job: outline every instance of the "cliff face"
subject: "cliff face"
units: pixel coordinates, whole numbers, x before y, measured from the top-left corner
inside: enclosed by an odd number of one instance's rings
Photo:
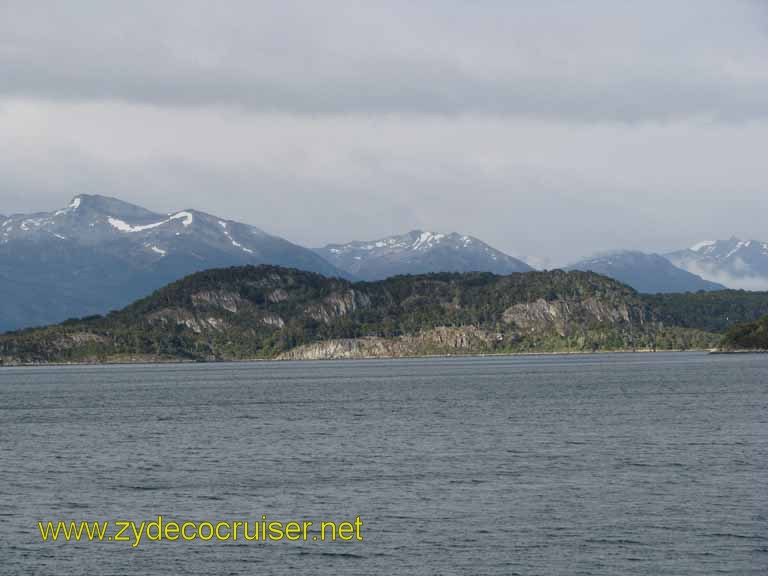
[[[582,300],[565,300],[559,299],[548,301],[541,298],[535,301],[516,304],[503,311],[502,320],[514,327],[520,337],[533,334],[540,336],[554,333],[562,337],[568,337],[578,333],[582,333],[585,327],[603,324],[619,327],[642,329],[650,318],[646,309],[641,306],[625,302],[614,303],[594,297],[587,297]]]
[[[651,318],[644,309],[626,306],[615,308],[600,302],[547,301],[540,300],[525,304],[517,304],[506,309],[495,330],[472,326],[451,327],[441,326],[411,334],[387,338],[373,337],[331,339],[299,346],[280,354],[278,358],[284,360],[316,360],[474,354],[489,354],[509,352],[568,352],[610,350],[711,349],[717,343],[716,336],[692,330],[664,326]]]
[[[410,335],[391,338],[367,337],[352,339],[333,339],[300,346],[278,355],[278,359],[287,360],[316,360],[383,357],[405,357],[410,356],[491,353],[499,349],[499,345],[503,338],[501,334],[491,332],[470,326],[468,327],[440,327]]]
[[[508,276],[474,273],[398,277],[372,283],[352,283],[296,270],[264,266],[212,270],[189,276],[120,311],[104,317],[93,317],[49,327],[0,336],[0,361],[7,363],[97,360],[134,357],[203,360],[266,358],[325,358],[532,351],[712,347],[715,337],[700,332],[664,326],[653,309],[628,287],[592,273],[559,271],[519,273]]]
[[[326,297],[320,302],[316,304],[311,304],[305,307],[304,314],[310,318],[327,324],[331,324],[339,318],[349,315],[360,309],[369,307],[371,303],[370,297],[366,293],[357,291],[353,289],[349,289],[341,292],[335,292]]]

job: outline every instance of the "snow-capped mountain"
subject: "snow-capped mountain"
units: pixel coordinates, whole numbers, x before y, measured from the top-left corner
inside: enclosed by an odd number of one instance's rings
[[[363,280],[376,280],[403,274],[419,274],[433,272],[457,272],[480,271],[506,274],[533,270],[529,265],[498,250],[473,237],[456,233],[444,234],[415,230],[406,234],[385,238],[375,241],[357,241],[344,244],[331,244],[314,251],[335,266]]]
[[[709,280],[720,282],[731,288],[739,288],[757,290],[768,290],[768,242],[749,240],[742,240],[734,237],[728,240],[704,241],[696,244],[690,248],[666,254],[667,258],[676,265]]]
[[[726,289],[723,285],[706,280],[674,265],[667,259],[657,254],[648,254],[637,251],[616,251],[595,256],[567,267],[571,269],[595,272],[615,279],[630,286],[643,293],[691,292],[702,290],[708,291]]]
[[[61,321],[71,317],[102,313],[121,307],[182,276],[205,269],[225,266],[268,263],[318,272],[330,276],[345,275],[312,251],[266,233],[255,227],[192,210],[185,210],[168,214],[158,214],[113,198],[93,195],[82,195],[73,199],[67,207],[54,212],[0,217],[0,331]]]

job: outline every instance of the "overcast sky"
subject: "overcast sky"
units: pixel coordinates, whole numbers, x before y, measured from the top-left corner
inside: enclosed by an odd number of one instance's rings
[[[768,212],[768,0],[565,0],[318,2],[68,1],[0,0],[0,214],[57,209],[81,192],[112,195],[162,212],[191,207],[244,221],[307,246],[376,238],[417,228],[473,234],[503,250],[545,266],[565,263],[599,250],[625,248],[661,251],[734,235],[768,241],[765,216]]]

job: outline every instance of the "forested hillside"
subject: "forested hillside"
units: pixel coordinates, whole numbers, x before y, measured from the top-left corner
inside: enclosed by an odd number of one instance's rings
[[[163,359],[210,360],[298,357],[301,347],[329,341],[349,351],[346,355],[413,355],[422,354],[699,348],[714,346],[719,338],[703,331],[666,325],[654,307],[629,287],[594,273],[574,271],[527,272],[501,276],[485,273],[448,273],[396,277],[381,281],[354,283],[303,271],[270,266],[249,266],[200,272],[173,283],[118,312],[0,336],[0,357],[4,363],[159,360]],[[326,357],[315,348],[311,355]]]
[[[761,350],[768,351],[768,314],[755,322],[736,325],[729,329],[724,338],[722,344],[722,349],[735,351],[744,350]]]
[[[753,292],[741,290],[723,290],[707,292],[642,295],[641,298],[655,309],[664,323],[670,325],[676,325],[711,332],[722,333],[735,324],[755,321],[768,313],[768,292]]]

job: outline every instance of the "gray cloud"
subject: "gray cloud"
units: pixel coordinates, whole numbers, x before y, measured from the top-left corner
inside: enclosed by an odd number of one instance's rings
[[[719,283],[731,288],[738,289],[758,291],[764,291],[768,290],[768,278],[759,276],[735,276],[726,272],[714,270],[713,267],[695,263],[691,263],[687,269],[693,273],[698,275],[708,280]]]
[[[224,106],[260,113],[333,114],[478,114],[535,116],[580,121],[658,121],[699,116],[738,121],[766,116],[768,93],[764,15],[760,4],[743,0],[678,0],[671,2],[592,1],[575,3],[552,0],[535,2],[352,3],[348,2],[298,3],[231,2],[224,5],[196,2],[135,2],[117,5],[95,1],[56,4],[5,1],[0,16],[0,93],[10,97],[80,100],[111,100],[167,107]]]

